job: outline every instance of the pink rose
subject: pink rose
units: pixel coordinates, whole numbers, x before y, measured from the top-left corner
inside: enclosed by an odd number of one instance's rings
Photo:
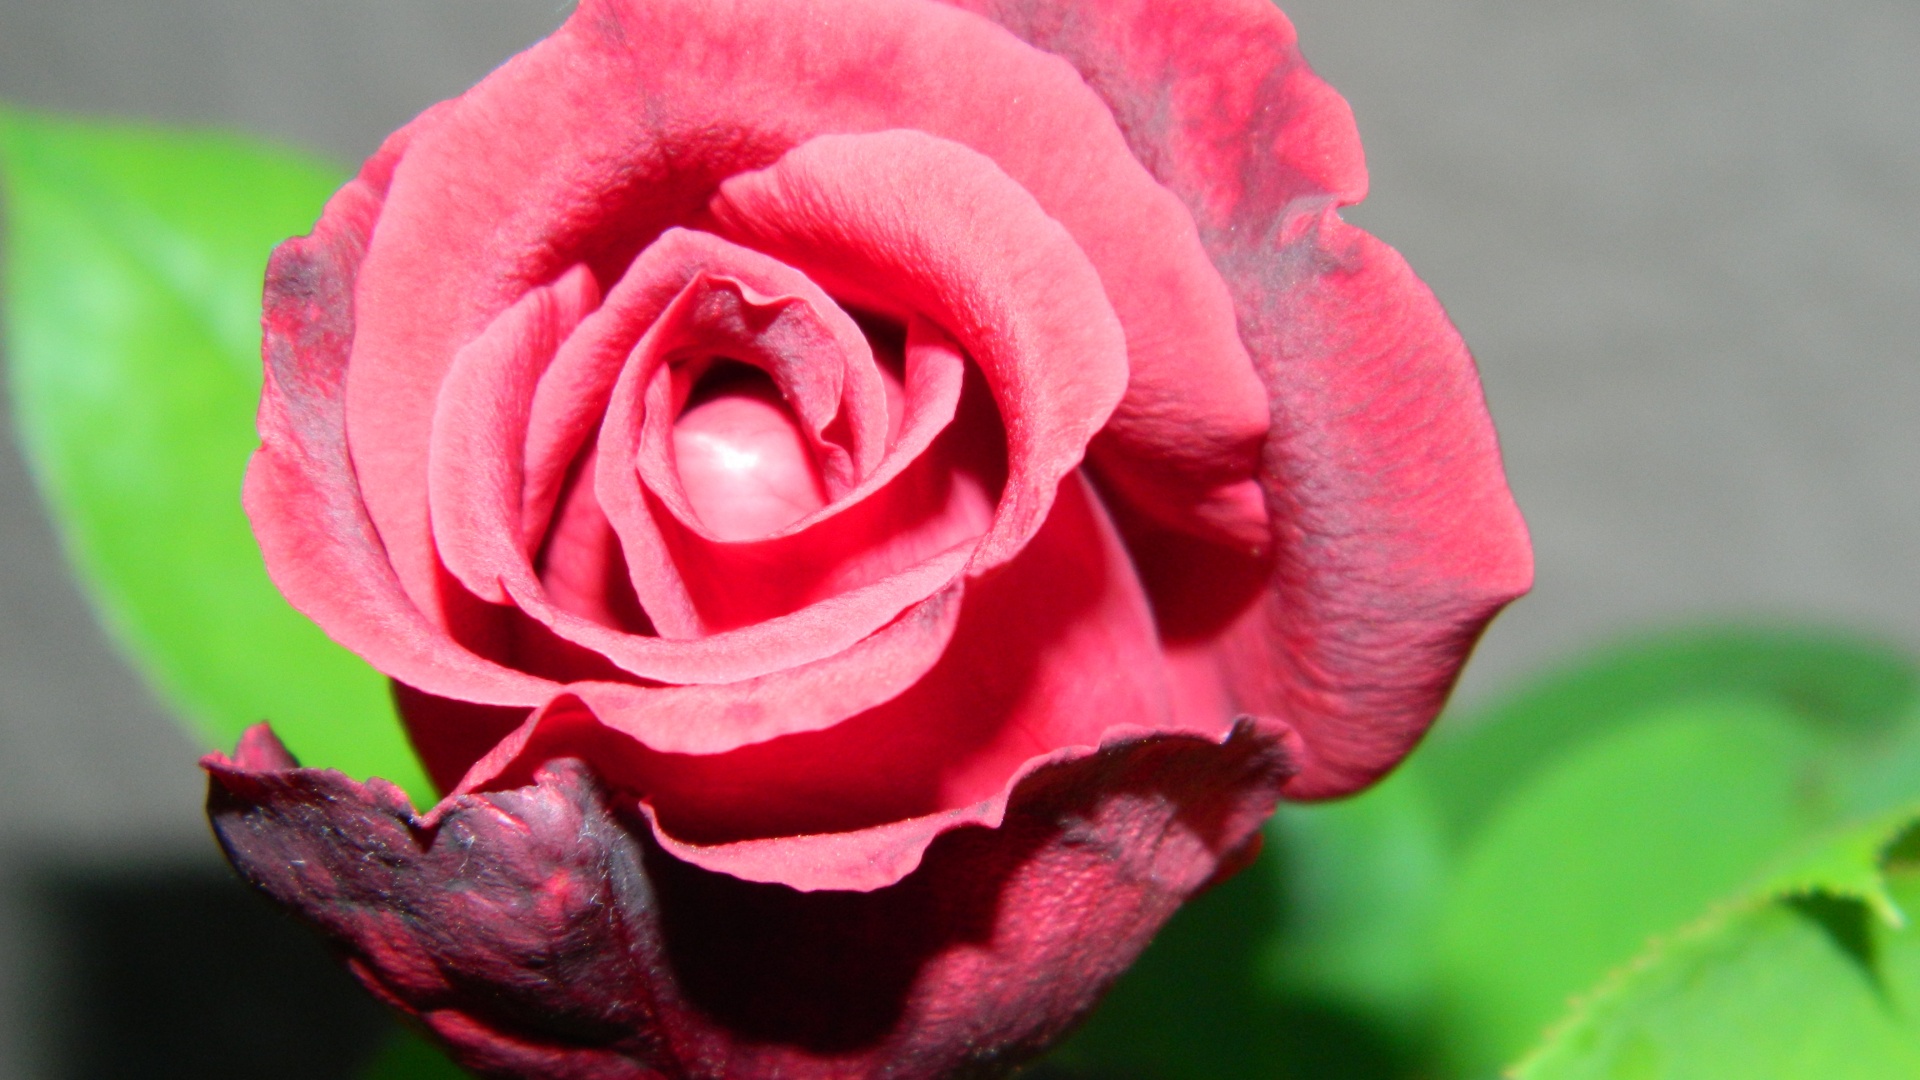
[[[266,385],[245,501],[273,577],[295,605],[392,679],[414,744],[448,798],[422,818],[389,786],[296,768],[263,730],[212,769],[215,826],[241,871],[329,934],[374,992],[416,1015],[470,1067],[502,1077],[980,1076],[1034,1054],[1083,1014],[1184,897],[1246,858],[1274,799],[1335,797],[1373,782],[1420,738],[1485,621],[1530,583],[1530,556],[1469,357],[1433,299],[1392,251],[1337,217],[1366,183],[1349,110],[1301,61],[1287,20],[1263,0],[956,0],[587,0],[557,33],[392,137],[268,271]]]

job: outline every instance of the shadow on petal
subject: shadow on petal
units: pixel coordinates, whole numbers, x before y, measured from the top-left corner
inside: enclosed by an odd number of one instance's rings
[[[1035,773],[1019,786],[1000,828],[961,827],[936,839],[920,869],[896,885],[866,893],[813,892],[747,882],[673,859],[576,759],[552,763],[526,788],[461,797],[428,829],[393,786],[295,766],[263,726],[249,733],[235,757],[209,756],[209,814],[222,845],[242,876],[322,934],[375,995],[418,1018],[465,1066],[482,1074],[574,1080],[872,1076],[997,1076],[1042,1051],[1078,1021],[1178,905],[1245,845],[1276,800],[1287,769],[1275,737],[1244,723],[1224,745],[1191,736],[1152,736]]]

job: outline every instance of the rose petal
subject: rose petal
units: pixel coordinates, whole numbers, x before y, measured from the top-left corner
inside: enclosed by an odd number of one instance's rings
[[[591,436],[598,430],[615,383],[643,334],[695,276],[708,273],[767,283],[770,292],[805,280],[798,273],[776,280],[783,268],[770,259],[706,233],[677,228],[667,230],[627,267],[602,304],[564,345],[537,387],[528,422],[526,452],[527,487],[521,515],[529,548],[539,542],[562,488]]]
[[[1229,725],[1227,716],[1204,717],[1183,728],[1169,711],[1169,691],[1151,616],[1118,538],[1083,480],[1068,480],[1045,527],[1018,559],[970,587],[954,637],[937,666],[908,691],[878,707],[828,727],[709,756],[647,754],[624,785],[642,793],[659,818],[662,836],[702,845],[701,865],[741,874],[728,842],[780,837],[793,844],[785,865],[810,868],[813,884],[782,878],[796,887],[854,887],[843,882],[894,877],[909,871],[926,841],[957,823],[995,814],[1013,779],[1050,754],[1088,752],[1116,731],[1185,731],[1218,740]],[[807,841],[798,834],[842,834]],[[856,831],[872,841],[847,840]]]
[[[740,536],[722,536],[707,527],[684,489],[684,462],[678,471],[673,466],[678,451],[668,451],[669,432],[677,447],[684,415],[679,410],[679,398],[662,401],[668,408],[656,410],[648,387],[647,414],[641,435],[642,447],[634,456],[636,469],[650,488],[686,527],[706,539],[728,544],[744,544],[795,535],[867,498],[912,464],[952,419],[959,401],[966,364],[958,345],[936,325],[917,315],[909,317],[901,358],[905,385],[889,392],[876,380],[870,396],[886,396],[887,436],[879,463],[861,462],[856,486],[829,491],[830,499],[771,528]],[[859,355],[863,367],[877,376],[869,348],[862,342]],[[858,330],[833,301],[821,296],[856,334]],[[726,497],[723,492],[712,495],[716,504]],[[662,384],[661,372],[653,375],[654,385]],[[898,410],[891,399],[898,393]]]
[[[759,367],[768,376],[817,467],[830,497],[839,498],[873,471],[887,449],[887,396],[866,337],[852,318],[802,274],[770,261],[768,275],[791,285],[787,293],[772,296],[743,281],[720,278],[692,282],[649,329],[647,336],[657,337],[664,361],[727,359]],[[637,460],[642,476],[697,527],[697,518],[685,504],[665,443],[689,392],[708,363],[676,364],[672,379],[657,371],[639,390],[658,385],[668,393],[657,411],[649,407],[639,436],[647,450]],[[638,370],[644,366],[638,356],[629,361]]]
[[[888,577],[775,619],[691,640],[652,638],[625,633],[559,609],[536,583],[517,578],[508,586],[516,606],[569,640],[592,649],[631,674],[661,682],[685,684],[735,682],[802,665],[843,652],[893,620],[900,613],[934,595],[960,575],[970,558],[969,549],[946,551]]]
[[[311,236],[287,241],[275,251],[268,270],[263,323],[266,370],[258,423],[262,444],[249,463],[242,497],[272,580],[289,600],[341,643],[389,675],[473,702],[534,706],[558,688],[547,681],[502,667],[455,644],[403,591],[364,506],[348,448],[344,413],[347,355],[354,332],[350,291],[383,196],[387,175],[412,138],[415,127],[398,132],[330,202]],[[429,126],[445,113],[437,110],[415,124]]]
[[[888,451],[879,468],[845,499],[855,503],[883,487],[920,458],[938,436],[952,423],[959,406],[966,373],[966,361],[957,344],[941,329],[921,316],[910,317],[901,350],[903,374],[899,408],[895,410],[897,425],[891,433]]]
[[[1270,506],[1292,529],[1277,554],[1273,587],[1260,608],[1222,639],[1221,666],[1240,708],[1282,718],[1299,733],[1307,749],[1286,792],[1291,799],[1343,795],[1373,781],[1412,748],[1442,704],[1480,631],[1501,608],[1531,587],[1533,568],[1528,532],[1506,483],[1494,432],[1470,356],[1437,302],[1393,250],[1327,211],[1315,215],[1259,281],[1271,291],[1249,336],[1257,355],[1269,358],[1268,381],[1276,416],[1313,419],[1283,427],[1266,449]]]
[[[993,525],[977,549],[971,570],[978,573],[1011,559],[1041,525],[1061,479],[1082,460],[1087,441],[1106,421],[1127,385],[1126,342],[1095,272],[1071,237],[989,159],[957,143],[907,130],[855,136],[823,136],[798,147],[768,169],[736,176],[724,183],[710,210],[725,231],[800,267],[841,294],[901,315],[921,314],[950,333],[981,369],[995,396],[1008,436],[1008,478]]]
[[[557,608],[610,628],[643,636],[655,636],[655,630],[639,603],[617,536],[594,494],[593,477],[598,453],[590,446],[577,462],[571,482],[562,489],[558,508],[553,512],[535,564],[540,582]]]
[[[912,319],[904,343],[901,429],[879,468],[833,504],[761,540],[722,543],[680,526],[672,516],[655,515],[674,564],[694,594],[694,603],[708,626],[733,627],[770,619],[897,574],[941,553],[970,546],[989,528],[1005,474],[1005,437],[987,392],[976,382],[961,409],[967,366],[955,343],[923,319]]]
[[[1036,777],[1064,767],[1121,759],[1143,745],[1184,741],[1215,747],[1228,755],[1243,755],[1257,746],[1265,756],[1258,768],[1272,771],[1276,786],[1290,768],[1282,742],[1250,720],[1242,720],[1215,743],[1193,734],[1120,727],[1110,728],[1097,745],[1068,747],[1026,760],[999,792],[972,805],[853,831],[767,838],[706,845],[679,840],[660,824],[657,811],[647,802],[639,805],[662,848],[684,862],[746,881],[778,884],[804,891],[845,890],[868,892],[896,885],[921,867],[938,838],[966,826],[1002,830],[1019,791]],[[1243,776],[1218,775],[1211,780],[1224,796],[1238,788],[1240,796],[1256,800],[1267,793],[1262,785]],[[1260,815],[1261,820],[1272,810],[1272,801]]]
[[[748,679],[829,656],[858,642],[949,583],[966,563],[968,550],[941,552],[891,575],[835,595],[807,609],[755,625],[690,641],[672,641],[627,633],[559,607],[534,572],[527,548],[522,548],[524,500],[511,490],[511,446],[535,436],[523,426],[539,416],[540,390],[526,403],[527,364],[517,348],[481,345],[467,352],[443,389],[450,410],[431,496],[448,535],[449,554],[463,580],[487,587],[566,641],[591,650],[638,677],[676,683],[713,683]],[[593,370],[628,320],[646,315],[660,280],[702,273],[700,260],[719,250],[701,241],[686,239],[655,262],[635,267],[639,276],[630,288],[625,280],[567,341],[552,365],[571,364],[569,372],[548,371],[541,385],[558,375],[591,394]],[[513,318],[498,323],[507,342],[518,341],[516,326],[541,324]],[[402,680],[432,692],[435,686],[409,676]],[[542,301],[529,301],[526,312],[546,311]],[[556,420],[549,431],[567,426]]]
[[[1298,49],[1293,26],[1278,7],[1263,0],[1195,0],[1173,7],[1151,0],[1108,0],[1096,6],[1068,0],[941,0],[995,21],[1023,40],[1070,62],[1110,109],[1135,156],[1185,203],[1215,259],[1223,246],[1235,240],[1251,248],[1267,242],[1279,223],[1278,212],[1297,199],[1330,199],[1347,206],[1365,197],[1367,181],[1360,141],[1347,103],[1311,71]]]
[[[394,704],[405,725],[406,732],[437,792],[452,792],[475,761],[513,734],[536,709],[487,706],[428,693],[397,681],[393,685]]]
[[[1285,765],[1272,743],[1245,727],[1223,745],[1187,736],[1148,737],[1030,772],[1010,795],[999,829],[958,828],[930,847],[920,870],[890,889],[810,894],[707,872],[662,852],[644,824],[629,821],[579,762],[557,762],[526,789],[455,798],[436,826],[424,826],[390,784],[358,784],[335,772],[292,768],[284,755],[260,751],[271,735],[249,735],[254,752],[207,758],[209,814],[227,855],[243,876],[325,936],[378,997],[418,1017],[465,1067],[491,1075],[534,1075],[562,1080],[638,1080],[667,1074],[692,1080],[998,1075],[1049,1045],[1086,1012],[1180,903],[1241,851],[1272,807]]]
[[[953,344],[921,320],[908,334],[906,395],[909,399],[900,438],[877,470],[835,502],[764,538],[728,542],[687,526],[684,517],[634,489],[632,471],[617,465],[600,472],[605,483],[623,486],[610,496],[631,558],[645,561],[649,574],[634,579],[653,586],[656,606],[669,605],[702,635],[778,618],[855,590],[874,586],[952,551],[969,551],[991,523],[1005,474],[1005,438],[985,389],[976,385],[961,409],[966,365]],[[627,406],[618,394],[606,430],[626,422]]]
[[[906,612],[899,620],[845,651],[824,659],[753,679],[714,685],[646,687],[604,682],[577,682],[476,759],[456,788],[461,793],[525,784],[542,761],[599,747],[595,760],[637,760],[625,741],[604,739],[603,730],[661,752],[710,756],[790,735],[822,730],[889,701],[921,680],[947,650],[959,619],[962,586],[958,582]]]
[[[656,503],[649,506],[666,557],[687,587],[690,603],[708,632],[743,627],[784,616],[863,588],[873,587],[950,553],[969,554],[993,521],[997,479],[1005,473],[995,446],[981,444],[999,437],[989,415],[977,427],[989,432],[985,439],[969,440],[961,430],[950,431],[892,481],[857,501],[843,500],[802,531],[753,542],[720,543],[694,533]],[[991,412],[991,405],[967,413]]]
[[[671,512],[680,504],[688,514],[679,523],[684,529],[724,542],[752,541],[772,534],[828,505],[829,497],[805,438],[772,382],[760,378],[748,384],[736,379],[713,397],[690,404],[676,418],[664,421],[659,453],[643,452],[641,474],[644,478],[655,461],[671,470],[666,490],[654,489]],[[656,373],[655,385],[679,382],[674,372]],[[654,411],[650,405],[646,431],[652,432]],[[664,411],[671,415],[671,396]]]
[[[599,301],[597,285],[586,267],[575,267],[552,285],[531,290],[459,353],[442,386],[432,422],[428,485],[435,544],[443,564],[474,596],[493,604],[506,604],[510,598],[502,583],[501,549],[523,535],[517,517],[525,484],[523,448],[535,387],[562,344]],[[532,568],[524,551],[511,569]]]
[[[682,353],[698,358],[718,353],[761,367],[773,376],[783,398],[798,410],[795,435],[804,434],[812,460],[796,463],[802,470],[827,472],[827,491],[842,497],[874,470],[885,450],[886,410],[884,390],[866,339],[852,319],[799,272],[757,255],[742,268],[769,284],[787,284],[782,296],[768,296],[741,280],[696,274],[644,332],[614,386],[599,434],[595,493],[621,540],[639,598],[664,637],[694,638],[744,623],[715,624],[694,597],[699,581],[688,582],[673,558],[652,505],[657,499],[684,529],[707,541],[719,540],[697,522],[672,459],[671,432],[683,395],[673,391],[668,365]],[[860,371],[858,385],[867,387],[848,402],[848,410],[861,414],[855,455],[828,456],[824,431],[842,384],[841,372]],[[796,521],[813,517],[802,511]]]
[[[523,782],[542,761],[573,755],[592,760],[611,784],[644,794],[664,842],[701,866],[803,888],[878,888],[910,872],[933,837],[963,824],[997,821],[1008,791],[1029,771],[1144,732],[1180,732],[1218,741],[1229,726],[1225,716],[1174,718],[1150,614],[1120,543],[1084,482],[1074,476],[1064,486],[1048,524],[1018,559],[970,585],[951,642],[942,641],[938,657],[918,651],[925,674],[900,682],[892,664],[856,654],[834,658],[816,671],[769,676],[763,700],[788,703],[789,716],[731,712],[736,687],[640,689],[592,700],[580,686],[572,689],[591,709],[559,703],[529,721],[462,783],[462,791]],[[847,708],[876,679],[888,692],[863,710]]]
[[[426,419],[453,354],[530,287],[581,261],[612,282],[639,249],[669,226],[691,221],[721,178],[768,164],[794,145],[823,132],[914,128],[967,145],[991,158],[1081,242],[1114,297],[1145,386],[1183,384],[1182,393],[1151,395],[1148,464],[1192,460],[1200,471],[1188,483],[1164,484],[1161,502],[1200,499],[1250,473],[1254,441],[1264,428],[1224,290],[1194,238],[1191,221],[1130,154],[1104,107],[1072,70],[980,18],[925,0],[821,0],[809,5],[712,3],[707,0],[591,0],[552,37],[505,65],[453,105],[445,122],[411,148],[399,169],[356,294],[359,316],[349,390],[353,452],[379,532],[408,591],[434,611],[441,589],[428,530]],[[967,93],[954,94],[950,74],[954,72],[968,73]],[[1115,431],[1116,446],[1131,423],[1128,404]]]
[[[1367,176],[1347,103],[1307,68],[1285,15],[1265,0],[1201,0],[1174,8],[1144,0],[1087,5],[1059,0],[950,0],[999,21],[1024,39],[1073,63],[1112,110],[1134,152],[1188,207],[1233,296],[1243,338],[1267,387],[1274,422],[1262,465],[1274,527],[1270,593],[1222,634],[1216,655],[1198,643],[1177,659],[1185,699],[1264,713],[1291,724],[1305,741],[1300,772],[1287,787],[1291,798],[1330,797],[1365,786],[1402,757],[1431,722],[1486,620],[1530,586],[1533,565],[1525,528],[1508,492],[1472,360],[1432,296],[1391,249],[1338,219],[1331,209],[1363,198]],[[1165,618],[1188,623],[1216,620],[1223,598],[1235,585],[1156,590]],[[1172,544],[1182,559],[1245,563],[1245,557]],[[1199,576],[1149,569],[1149,575],[1195,582]]]

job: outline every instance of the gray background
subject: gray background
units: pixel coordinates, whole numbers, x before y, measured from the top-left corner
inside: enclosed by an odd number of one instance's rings
[[[1289,5],[1310,60],[1353,103],[1372,166],[1373,198],[1348,215],[1400,248],[1447,305],[1478,357],[1515,489],[1535,533],[1540,583],[1487,637],[1462,693],[1480,697],[1523,671],[1632,628],[1726,615],[1810,619],[1878,632],[1920,651],[1920,71],[1920,7],[1909,0],[1449,0],[1305,0]],[[421,107],[458,91],[562,18],[555,0],[0,0],[0,99],[45,107],[225,125],[315,148],[349,165]],[[45,1044],[33,1010],[60,974],[38,917],[10,885],[13,869],[46,857],[160,869],[213,858],[199,819],[194,749],[111,653],[67,579],[10,437],[0,441],[0,1034],[0,1076],[31,1076]]]

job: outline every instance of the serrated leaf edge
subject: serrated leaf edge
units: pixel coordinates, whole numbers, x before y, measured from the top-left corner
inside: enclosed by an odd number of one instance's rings
[[[1702,916],[1674,931],[1653,935],[1632,959],[1611,970],[1590,989],[1569,999],[1566,1012],[1544,1030],[1536,1045],[1502,1073],[1506,1080],[1526,1080],[1548,1055],[1581,1026],[1594,1021],[1597,1010],[1628,991],[1636,978],[1669,958],[1670,953],[1720,931],[1733,920],[1779,902],[1821,896],[1860,902],[1892,929],[1904,929],[1908,920],[1887,889],[1886,861],[1891,849],[1920,827],[1920,801],[1834,829],[1801,846],[1757,879],[1760,883],[1713,905]],[[1851,890],[1800,877],[1807,867],[1861,833],[1875,838],[1868,848],[1872,853],[1871,883],[1863,890]]]

